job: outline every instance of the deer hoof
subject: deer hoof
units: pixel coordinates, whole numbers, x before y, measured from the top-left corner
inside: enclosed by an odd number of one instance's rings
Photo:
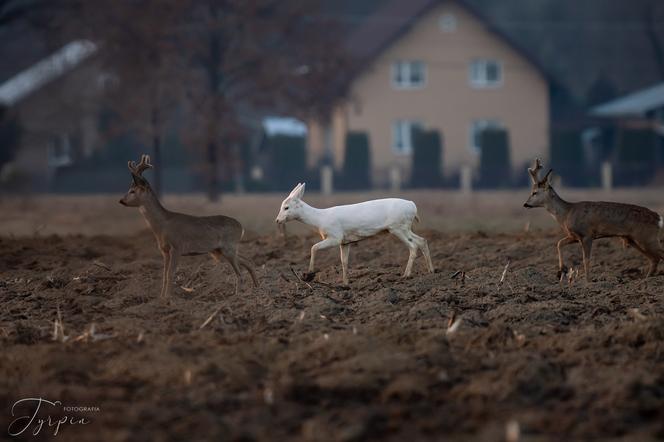
[[[569,269],[565,266],[564,266],[558,270],[557,274],[557,278],[559,279],[564,275],[568,273]]]
[[[307,272],[303,273],[301,277],[303,281],[309,282],[313,280],[316,274],[315,270],[314,272]]]

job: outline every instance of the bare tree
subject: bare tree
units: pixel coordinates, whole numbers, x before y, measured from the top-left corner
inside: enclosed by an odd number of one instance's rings
[[[330,85],[338,85],[330,79],[339,77],[339,71],[331,68],[343,65],[344,55],[336,49],[341,45],[333,43],[331,29],[309,18],[315,11],[310,4],[295,0],[229,0],[223,1],[208,0],[193,2],[186,42],[187,52],[191,53],[194,68],[192,81],[187,82],[194,111],[193,117],[202,130],[206,161],[207,192],[210,199],[215,201],[219,196],[219,162],[222,157],[234,165],[233,151],[230,147],[242,133],[243,114],[267,109],[289,111],[294,113],[321,112],[330,107]]]
[[[162,187],[161,181],[162,141],[165,122],[181,101],[182,81],[186,67],[183,62],[178,40],[182,17],[187,5],[179,0],[141,0],[133,2],[105,0],[93,2],[82,1],[76,6],[78,20],[73,20],[74,32],[92,40],[98,45],[104,73],[101,80],[106,83],[106,104],[114,113],[117,118],[117,123],[125,131],[133,131],[147,145],[151,145],[153,162],[156,167],[153,181],[155,193],[160,194]]]

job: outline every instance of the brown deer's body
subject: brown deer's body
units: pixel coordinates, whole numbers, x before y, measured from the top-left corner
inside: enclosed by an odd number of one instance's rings
[[[651,276],[655,273],[659,261],[664,258],[664,250],[659,243],[659,234],[664,225],[664,221],[660,215],[644,207],[628,204],[609,202],[568,202],[559,197],[549,182],[550,170],[542,181],[538,179],[538,172],[541,168],[540,161],[536,160],[534,168],[529,170],[533,183],[531,195],[524,205],[526,208],[543,207],[555,218],[567,236],[558,241],[559,274],[566,271],[562,256],[562,247],[578,241],[582,247],[585,276],[588,281],[592,242],[595,238],[620,237],[626,245],[631,245],[647,257],[650,262],[647,276]]]
[[[119,202],[124,205],[138,207],[155,236],[164,260],[164,264],[161,297],[168,297],[172,295],[173,280],[180,256],[204,254],[208,253],[218,262],[223,256],[231,265],[236,275],[236,293],[243,281],[239,266],[245,267],[249,272],[255,286],[259,285],[251,262],[237,253],[238,245],[243,235],[243,229],[240,223],[233,218],[225,216],[214,216],[198,217],[170,211],[163,207],[145,179],[141,175],[144,170],[151,167],[148,156],[144,154],[138,166],[130,161],[129,168],[134,181],[128,192]]]

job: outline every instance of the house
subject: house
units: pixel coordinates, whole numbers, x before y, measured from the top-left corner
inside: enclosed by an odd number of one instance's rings
[[[512,168],[520,167],[536,156],[547,156],[549,129],[549,88],[547,76],[535,61],[484,18],[480,12],[463,0],[390,0],[350,36],[347,46],[359,65],[349,78],[348,99],[336,108],[327,121],[313,121],[308,125],[309,167],[317,166],[323,160],[332,159],[337,169],[341,168],[344,161],[344,139],[348,131],[364,131],[370,136],[374,185],[385,186],[392,168],[400,168],[403,176],[408,176],[413,149],[412,134],[414,128],[436,129],[441,133],[444,145],[441,168],[446,176],[454,175],[464,165],[478,167],[480,133],[486,128],[499,127],[507,130],[510,139]]]
[[[594,120],[592,126],[584,131],[585,141],[611,157],[616,168],[630,168],[633,170],[623,173],[628,176],[624,181],[629,184],[633,181],[639,184],[646,184],[655,174],[660,173],[656,181],[664,181],[661,171],[664,162],[664,82],[644,88],[595,106],[590,109],[589,114]],[[642,165],[627,164],[626,154],[627,150],[632,152],[629,156],[630,163],[638,160]],[[653,150],[650,155],[644,152],[639,155],[638,151]]]
[[[590,110],[590,115],[594,117],[612,120],[622,125],[645,125],[650,126],[661,132],[664,132],[664,83],[660,83],[653,86],[633,92],[629,94],[598,105],[594,107]]]
[[[34,61],[30,66],[14,74],[0,83],[0,106],[5,110],[3,114],[18,122],[20,129],[19,145],[14,148],[15,154],[12,162],[6,165],[0,176],[9,181],[13,175],[21,178],[22,187],[28,186],[32,190],[47,190],[58,168],[71,165],[77,154],[88,155],[98,139],[97,129],[98,109],[95,103],[103,88],[101,70],[92,63],[83,63],[96,53],[97,47],[89,41],[72,41],[51,54]]]

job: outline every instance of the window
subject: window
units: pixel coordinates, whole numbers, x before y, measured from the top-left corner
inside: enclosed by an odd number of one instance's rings
[[[474,120],[471,124],[470,128],[469,141],[470,149],[476,152],[479,152],[481,145],[481,135],[484,130],[489,129],[502,129],[503,125],[498,120],[492,119],[482,119],[478,120]]]
[[[393,133],[393,141],[392,143],[393,151],[398,154],[407,155],[411,153],[413,148],[413,130],[423,127],[418,121],[404,120],[396,120],[393,125],[392,131]]]
[[[441,16],[439,22],[439,26],[442,32],[455,32],[457,27],[457,22],[456,17],[452,14],[445,14]]]
[[[398,61],[393,64],[392,75],[392,81],[394,86],[401,89],[405,89],[420,88],[424,86],[425,82],[425,63],[421,61]]]
[[[53,168],[68,166],[72,164],[73,162],[71,141],[69,135],[65,134],[54,138],[49,145],[48,154],[48,165]]]
[[[484,87],[498,87],[502,82],[502,66],[497,60],[477,59],[471,62],[469,74],[470,76],[470,82],[472,86],[481,88]]]

